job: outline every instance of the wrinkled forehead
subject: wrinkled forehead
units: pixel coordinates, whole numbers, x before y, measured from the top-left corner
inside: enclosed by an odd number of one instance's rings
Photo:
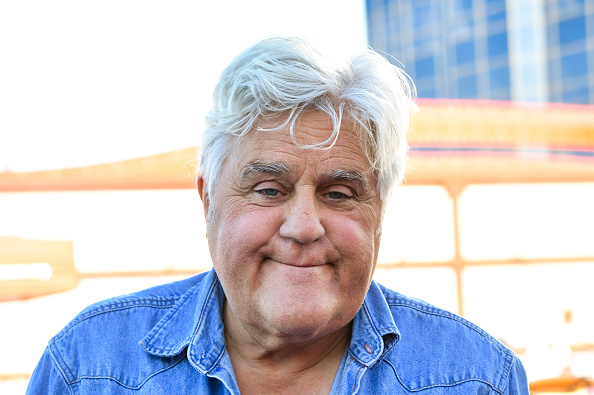
[[[352,120],[348,115],[344,115],[341,120],[333,120],[329,115],[321,111],[309,111],[303,113],[293,121],[286,115],[264,118],[259,121],[256,127],[247,134],[236,141],[235,145],[241,146],[247,140],[256,140],[257,148],[264,148],[270,142],[283,142],[291,145],[285,148],[292,149],[296,155],[317,157],[324,156],[330,160],[345,154],[359,158],[366,171],[371,171],[371,165],[374,156],[371,148],[373,145],[370,141],[369,135],[360,124]],[[296,146],[300,150],[294,150]]]
[[[354,145],[361,147],[369,145],[369,134],[363,131],[363,127],[347,114],[343,114],[340,120],[333,120],[327,113],[318,110],[316,111],[306,111],[292,119],[292,113],[284,113],[274,116],[262,117],[258,120],[257,125],[250,133],[266,131],[273,133],[268,135],[272,139],[275,133],[278,138],[287,135],[297,134],[297,132],[305,132],[310,135],[315,137],[302,136],[294,142],[298,145],[302,146],[311,145],[318,145],[322,148],[329,148],[335,140],[331,138],[335,129],[338,129],[338,134],[342,136]],[[335,123],[341,123],[337,126]]]
[[[330,160],[337,157],[345,156],[351,159],[357,158],[367,170],[370,166],[370,161],[368,137],[357,124],[346,119],[341,120],[339,129],[327,113],[318,111],[305,113],[292,123],[288,123],[286,118],[279,117],[262,119],[257,126],[244,136],[233,138],[229,143],[229,156],[250,152],[255,160],[261,155],[271,156],[270,150],[277,151],[290,151],[294,156],[324,158]]]

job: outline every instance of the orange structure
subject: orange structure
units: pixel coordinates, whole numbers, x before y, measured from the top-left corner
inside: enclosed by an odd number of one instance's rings
[[[565,261],[594,261],[594,257],[558,257],[524,260],[465,261],[460,254],[458,231],[458,198],[462,190],[469,184],[577,182],[594,182],[594,107],[582,105],[540,104],[476,101],[419,100],[421,111],[414,116],[409,136],[410,154],[410,168],[406,176],[405,185],[440,185],[446,188],[453,200],[454,214],[455,257],[450,261],[414,264],[425,267],[451,267],[457,273],[459,314],[464,312],[463,299],[462,272],[466,266],[518,263],[537,263]],[[0,192],[88,190],[163,189],[183,189],[195,187],[196,147],[143,158],[93,166],[58,170],[22,173],[0,172]],[[410,266],[405,262],[395,262],[381,266],[395,268]]]
[[[0,301],[22,299],[69,290],[77,287],[78,279],[74,265],[72,241],[27,240],[13,237],[0,237]]]
[[[409,141],[411,148],[410,170],[406,177],[405,185],[423,185],[554,182],[594,182],[594,106],[581,105],[545,104],[527,104],[507,102],[431,100],[420,100],[421,111],[413,118]],[[0,192],[19,191],[152,189],[193,188],[196,162],[196,147],[148,157],[100,165],[68,169],[22,173],[0,172]]]
[[[546,394],[557,393],[561,394],[570,393],[576,393],[581,390],[581,393],[592,393],[594,390],[594,380],[587,378],[579,378],[569,376],[565,377],[562,377],[547,379],[536,381],[530,383],[530,394],[539,394],[543,393]]]

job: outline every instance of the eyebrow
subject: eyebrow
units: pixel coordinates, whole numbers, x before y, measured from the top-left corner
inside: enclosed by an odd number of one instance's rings
[[[284,164],[282,162],[264,163],[256,161],[247,164],[241,173],[242,178],[251,176],[255,173],[260,174],[262,173],[273,174],[280,176],[287,175],[291,173],[290,169]]]
[[[241,173],[241,178],[247,178],[259,174],[271,174],[279,177],[291,175],[292,172],[288,166],[281,162],[265,163],[259,161],[255,161],[247,164],[243,169]],[[359,183],[364,190],[369,190],[369,182],[366,176],[359,171],[340,169],[336,169],[329,172],[329,173],[325,178],[332,181],[342,181]]]
[[[365,190],[369,190],[369,183],[367,177],[362,173],[358,171],[353,171],[341,169],[335,169],[337,170],[332,170],[328,176],[329,179],[340,181],[355,182],[360,183]]]

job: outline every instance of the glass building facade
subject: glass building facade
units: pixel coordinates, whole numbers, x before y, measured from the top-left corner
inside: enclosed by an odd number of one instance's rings
[[[594,1],[585,0],[367,0],[368,39],[371,47],[392,56],[404,65],[406,71],[416,82],[419,97],[532,101],[539,102],[594,103]]]

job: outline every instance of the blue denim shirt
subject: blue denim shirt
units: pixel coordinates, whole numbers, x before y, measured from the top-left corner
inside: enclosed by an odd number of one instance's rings
[[[27,394],[239,394],[231,362],[226,350],[222,317],[224,294],[215,272],[211,271],[192,278],[105,301],[91,306],[82,312],[51,340],[32,376]],[[521,363],[511,351],[476,326],[455,315],[389,290],[373,281],[361,308],[354,319],[351,340],[334,381],[331,394],[416,394],[421,395],[444,394],[528,394],[527,380]]]

